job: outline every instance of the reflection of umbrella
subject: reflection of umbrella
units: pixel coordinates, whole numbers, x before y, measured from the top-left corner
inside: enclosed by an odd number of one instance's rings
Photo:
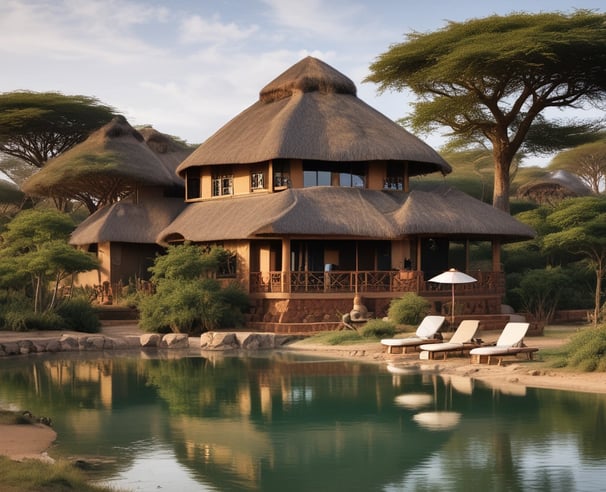
[[[457,412],[447,411],[436,411],[434,412],[425,412],[419,413],[413,416],[413,420],[423,427],[429,430],[448,430],[457,426],[460,420],[461,414]]]
[[[453,268],[449,269],[449,270],[430,279],[429,278],[429,282],[441,283],[446,284],[451,284],[452,297],[451,312],[451,326],[454,325],[455,299],[454,284],[476,282],[476,279],[468,275]]]
[[[417,393],[412,393],[410,394],[405,394],[399,395],[395,397],[395,403],[400,406],[410,409],[420,408],[428,405],[433,402],[433,396],[429,394]]]

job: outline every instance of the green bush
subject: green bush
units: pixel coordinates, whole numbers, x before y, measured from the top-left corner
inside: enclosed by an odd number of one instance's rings
[[[410,292],[403,295],[401,298],[392,300],[388,309],[388,318],[396,324],[402,324],[415,325],[419,323],[425,316],[429,314],[431,306],[429,301],[413,292]]]
[[[518,287],[512,288],[508,294],[512,297],[517,296],[517,301],[521,310],[532,315],[536,321],[548,323],[550,322],[557,308],[565,287],[569,278],[565,275],[560,267],[554,268],[531,270],[524,273],[520,278]]]
[[[231,283],[219,292],[219,300],[230,308],[224,310],[220,319],[219,322],[221,328],[235,328],[240,327],[245,324],[244,312],[247,312],[250,307],[250,300],[248,296],[241,286],[235,283]]]
[[[394,336],[396,329],[395,324],[391,321],[386,321],[379,319],[374,319],[369,321],[359,330],[361,335],[365,338],[375,338],[373,339],[389,338]]]
[[[95,333],[99,332],[101,324],[97,315],[94,309],[88,300],[83,298],[73,298],[64,301],[55,309],[56,313],[61,317],[64,323],[64,327],[69,330],[90,333]]]
[[[55,312],[36,313],[26,308],[19,310],[12,310],[4,313],[4,325],[6,329],[13,331],[31,331],[60,330],[66,328],[64,320]]]
[[[606,372],[606,325],[601,325],[595,328],[587,328],[572,337],[570,341],[563,347],[561,351],[555,359],[552,365],[556,367],[565,367],[585,372]]]

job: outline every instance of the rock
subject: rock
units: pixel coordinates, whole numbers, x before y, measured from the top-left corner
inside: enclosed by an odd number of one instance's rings
[[[19,348],[19,353],[23,355],[26,355],[35,352],[35,348],[33,342],[30,340],[22,340],[18,342]]]
[[[48,352],[52,352],[52,353],[61,351],[62,347],[61,341],[58,339],[54,339],[49,341],[46,345],[46,351]]]
[[[141,347],[150,348],[157,348],[160,344],[162,338],[159,334],[153,333],[148,334],[140,335],[140,343]]]
[[[165,348],[176,349],[189,348],[189,339],[187,334],[177,333],[171,333],[163,336],[160,343],[160,347]]]
[[[251,333],[245,336],[245,337],[240,343],[241,348],[247,350],[264,350],[271,349],[275,347],[273,334],[255,333]]]
[[[78,339],[78,343],[81,350],[88,350],[86,351],[95,350],[103,350],[105,347],[105,337],[101,336],[90,336],[86,337],[81,337]]]
[[[71,351],[78,350],[79,346],[78,338],[77,340],[74,336],[66,335],[62,335],[60,339],[59,340],[62,352],[63,351]]]
[[[235,333],[228,333],[206,332],[200,338],[200,347],[207,350],[230,350],[239,348],[239,343]]]
[[[3,349],[3,352],[7,355],[17,355],[20,353],[19,344],[16,342],[7,342],[2,345]]]

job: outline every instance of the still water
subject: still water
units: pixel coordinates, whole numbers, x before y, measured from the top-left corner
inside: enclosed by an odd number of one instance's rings
[[[491,387],[461,376],[403,372],[385,365],[310,358],[288,352],[243,357],[186,355],[180,356],[105,354],[13,357],[0,360],[0,407],[30,410],[34,415],[51,417],[59,437],[49,454],[54,457],[77,458],[95,466],[97,480],[122,489],[137,491],[362,491],[495,490],[596,491],[606,487],[606,395],[531,389],[512,384]]]

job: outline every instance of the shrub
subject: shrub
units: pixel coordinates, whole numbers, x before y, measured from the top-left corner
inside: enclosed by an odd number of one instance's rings
[[[552,365],[558,367],[566,367],[585,372],[606,372],[606,325],[601,325],[595,328],[587,328],[572,337],[570,341],[563,347],[561,352]]]
[[[55,311],[63,320],[65,328],[74,331],[89,333],[95,333],[99,332],[100,326],[100,322],[98,317],[90,302],[86,299],[77,297],[64,301],[57,307]]]
[[[403,295],[401,298],[392,300],[388,310],[388,316],[390,320],[397,324],[417,325],[429,312],[431,306],[429,301],[420,296],[415,293],[410,292]]]
[[[19,310],[12,310],[4,313],[4,324],[7,329],[13,331],[33,331],[58,330],[66,328],[64,321],[57,313],[53,312],[34,313],[34,312],[26,308]]]
[[[360,334],[365,338],[372,338],[376,339],[393,337],[395,333],[395,324],[391,321],[386,321],[379,319],[374,319],[367,322],[360,330]]]
[[[563,273],[561,267],[555,268],[530,270],[523,275],[521,279],[518,287],[511,289],[511,293],[518,296],[521,303],[522,310],[532,315],[536,321],[547,323],[551,321],[556,310],[563,291],[564,286],[567,285],[567,276]]]
[[[218,324],[223,328],[234,328],[242,326],[245,321],[243,313],[249,310],[250,304],[250,299],[244,290],[237,283],[231,283],[219,292],[219,297],[221,302],[230,307],[224,310]]]

